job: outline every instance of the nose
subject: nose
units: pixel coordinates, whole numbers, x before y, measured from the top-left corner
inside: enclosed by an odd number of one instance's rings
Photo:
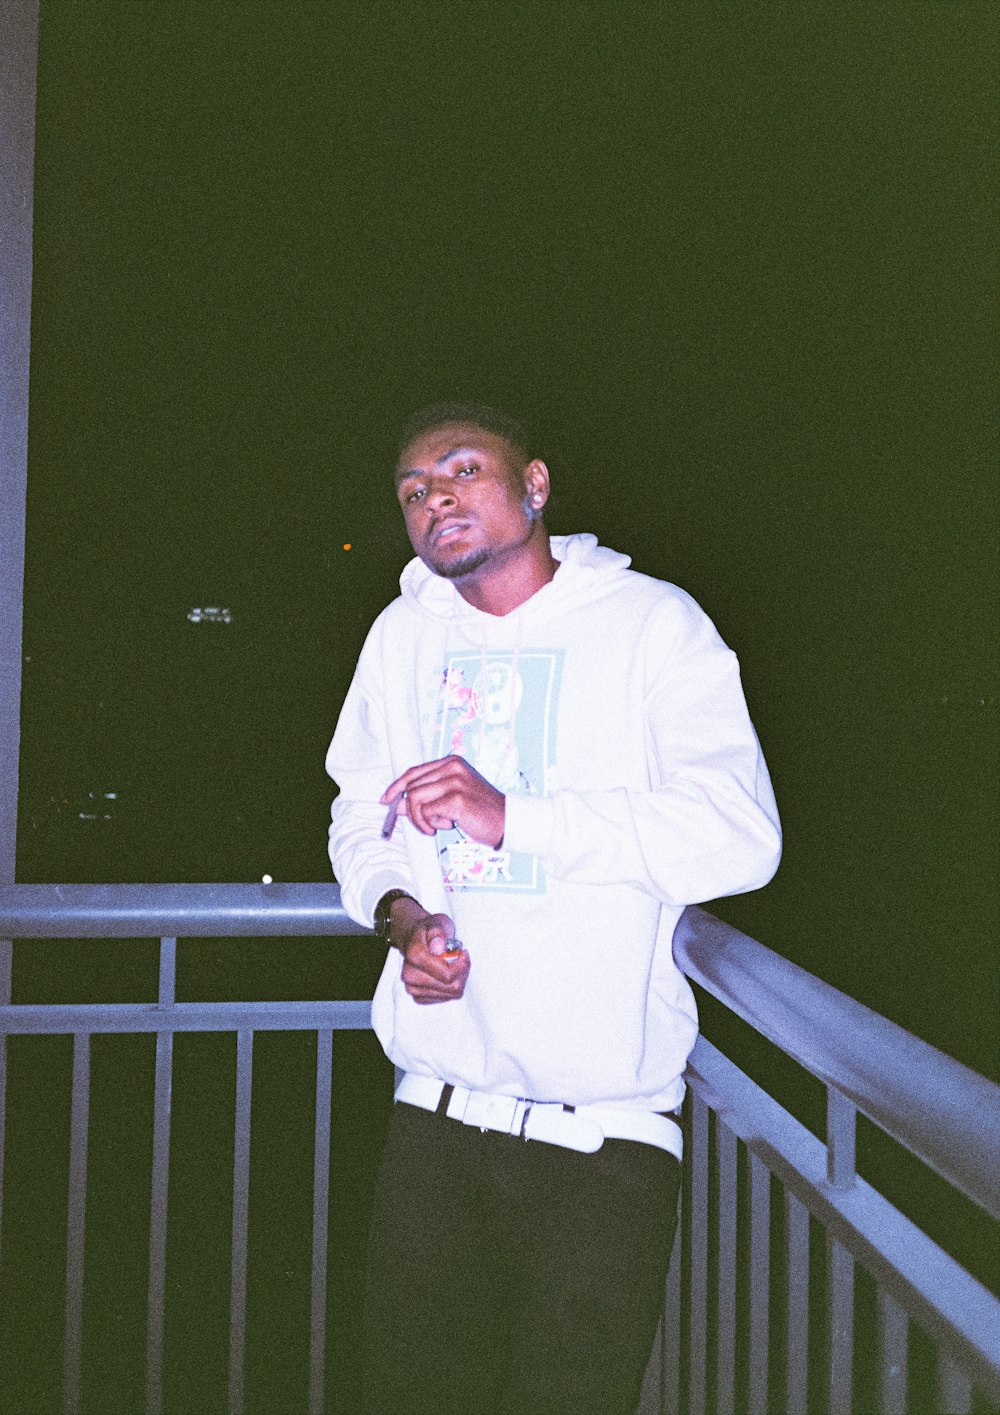
[[[436,510],[449,508],[458,504],[452,483],[442,479],[431,484],[428,490],[426,501],[427,506]]]

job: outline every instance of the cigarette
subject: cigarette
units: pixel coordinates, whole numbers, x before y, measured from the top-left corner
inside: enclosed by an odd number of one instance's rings
[[[391,837],[395,828],[399,812],[399,801],[402,796],[398,796],[391,801],[388,808],[384,822],[381,831],[381,838],[388,841]]]

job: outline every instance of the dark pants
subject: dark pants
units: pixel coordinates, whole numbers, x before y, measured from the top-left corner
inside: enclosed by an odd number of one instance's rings
[[[676,1218],[680,1165],[673,1156],[644,1144],[608,1139],[595,1155],[479,1129],[398,1102],[394,1110],[374,1204],[366,1317],[366,1378],[369,1415],[558,1415],[634,1415],[660,1312]]]

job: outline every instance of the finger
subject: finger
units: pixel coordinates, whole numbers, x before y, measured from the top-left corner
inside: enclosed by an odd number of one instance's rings
[[[408,994],[416,1000],[423,1001],[433,1000],[440,1001],[458,1000],[462,995],[464,988],[460,986],[446,989],[442,987],[428,986],[415,982],[403,984]]]
[[[412,788],[407,795],[407,810],[412,823],[425,833],[430,833],[434,830],[450,828],[455,821],[465,815],[468,803],[466,796],[449,780],[436,779]]]
[[[464,959],[460,957],[442,958],[442,971],[447,976],[437,977],[421,971],[411,974],[404,974],[404,981],[410,981],[415,986],[434,991],[443,992],[453,996],[460,996],[464,990],[470,969],[467,954]]]
[[[444,913],[440,913],[427,917],[423,922],[425,939],[428,945],[433,941],[436,945],[438,941],[444,944],[445,948],[449,949],[456,945],[456,936],[455,923],[449,915]]]
[[[403,969],[403,976],[425,984],[436,985],[449,985],[453,976],[446,958],[418,950],[410,950],[406,957]]]
[[[424,922],[424,943],[427,951],[435,957],[439,957],[451,949],[455,942],[455,925],[449,916],[444,914],[429,916]]]
[[[438,980],[420,973],[404,973],[402,977],[405,986],[410,990],[414,989],[420,992],[444,996],[460,996],[464,986],[464,978],[458,973],[445,980]]]
[[[405,774],[401,777],[396,779],[387,786],[380,797],[380,804],[387,805],[395,799],[401,798],[406,790]]]
[[[456,989],[445,990],[440,988],[426,987],[415,984],[405,985],[407,994],[418,1002],[443,1002],[459,1000],[464,992],[464,986]]]
[[[425,940],[426,951],[436,958],[447,952],[453,936],[441,925],[428,930]]]
[[[421,986],[443,987],[447,988],[453,984],[455,976],[455,966],[447,958],[428,955],[416,961],[412,956],[401,971],[404,982],[411,981]]]
[[[432,834],[437,828],[426,819],[418,804],[415,810],[411,808],[409,794],[398,798],[395,808],[397,816],[408,818],[413,826],[425,834]],[[390,804],[390,809],[394,808]]]
[[[401,795],[409,790],[411,786],[433,778],[452,761],[462,759],[452,758],[442,758],[418,764],[408,769],[385,789],[380,800],[381,804],[388,805],[393,796]]]
[[[427,797],[419,791],[412,791],[407,791],[406,795],[399,798],[397,808],[398,814],[408,818],[413,826],[425,834],[432,834],[435,828],[428,819],[426,809],[429,800],[434,799]]]
[[[433,830],[449,826],[461,809],[462,797],[450,781],[437,778],[412,787],[407,795],[407,809],[412,822],[427,833]]]
[[[419,797],[411,798],[408,793],[407,800],[407,815],[412,825],[422,833],[430,835],[434,833],[434,827],[426,817],[423,805]]]
[[[464,987],[470,968],[469,956],[464,951],[459,955],[445,956],[428,955],[426,962],[409,959],[404,964],[401,974],[404,984],[459,995]]]
[[[385,805],[395,796],[437,783],[454,788],[468,787],[476,782],[482,783],[486,780],[463,758],[454,753],[446,757],[419,764],[410,768],[386,788],[380,800]]]
[[[432,833],[437,830],[448,828],[453,824],[452,818],[441,815],[429,814],[426,809],[421,809],[418,803],[416,816],[411,809],[409,803],[409,795],[398,798],[396,802],[390,802],[390,811],[394,811],[397,817],[408,817],[416,828],[420,829],[425,833]]]

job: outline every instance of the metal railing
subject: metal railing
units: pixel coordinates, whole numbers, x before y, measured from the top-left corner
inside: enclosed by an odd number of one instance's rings
[[[994,1217],[1000,1215],[1000,1089],[700,909],[690,909],[679,926],[674,950],[686,974],[818,1078],[828,1088],[827,1142],[820,1141],[703,1037],[692,1055],[684,1211],[669,1277],[665,1317],[644,1388],[642,1410],[703,1415],[707,1411],[902,1411],[908,1408],[908,1336],[912,1326],[926,1331],[937,1355],[935,1409],[964,1413],[978,1401],[1000,1403],[1000,1302],[855,1173],[855,1113],[864,1115]],[[146,1410],[158,1415],[164,1404],[164,1336],[174,1037],[180,1032],[230,1032],[237,1036],[229,1307],[228,1410],[238,1415],[244,1404],[253,1040],[259,1031],[308,1031],[317,1033],[313,1174],[308,1411],[317,1415],[325,1408],[332,1048],[334,1031],[370,1026],[368,1002],[180,1002],[175,998],[178,937],[365,935],[342,910],[338,886],[330,885],[16,886],[0,888],[0,934],[5,938],[160,938],[158,996],[145,1003],[11,1005],[12,944],[0,942],[0,1154],[6,1114],[9,1034],[73,1036],[62,1406],[73,1415],[81,1409],[91,1038],[98,1033],[152,1033],[156,1038],[146,1322]],[[875,1286],[876,1398],[858,1380],[858,1272],[868,1272]],[[812,1227],[822,1233],[821,1323],[817,1324]]]
[[[916,1404],[940,1413],[1000,1408],[1000,1301],[855,1172],[856,1117],[859,1112],[995,1219],[1000,1217],[1000,1087],[700,909],[688,909],[675,933],[674,954],[684,973],[805,1069],[827,1088],[825,1144],[701,1036],[689,1061],[690,1119],[685,1168],[688,1221],[679,1232],[670,1273],[667,1318],[647,1380],[644,1410],[719,1415],[746,1408],[752,1415],[906,1411]],[[916,1329],[933,1349],[935,1393],[909,1388],[910,1334]],[[855,1308],[860,1276],[874,1284],[874,1333]],[[875,1347],[865,1380],[859,1378],[854,1355],[858,1346]],[[815,1229],[822,1240],[820,1302],[815,1301]]]
[[[73,1035],[62,1409],[69,1415],[81,1410],[91,1038],[100,1033],[156,1034],[148,1275],[145,1410],[156,1415],[163,1409],[168,1201],[174,1037],[181,1032],[235,1032],[237,1039],[235,1118],[233,1156],[228,1384],[228,1412],[237,1415],[244,1409],[253,1037],[262,1031],[315,1031],[317,1037],[308,1407],[309,1415],[319,1415],[325,1407],[328,1214],[329,1207],[332,1046],[335,1030],[370,1028],[370,1001],[180,1003],[176,999],[176,953],[178,937],[331,936],[367,934],[344,913],[337,885],[14,886],[0,889],[0,1085],[0,1150],[3,1154],[7,1091],[7,1036]],[[13,938],[139,938],[160,937],[158,996],[148,1003],[11,1005]],[[2,1226],[3,1175],[0,1169],[0,1222]]]

